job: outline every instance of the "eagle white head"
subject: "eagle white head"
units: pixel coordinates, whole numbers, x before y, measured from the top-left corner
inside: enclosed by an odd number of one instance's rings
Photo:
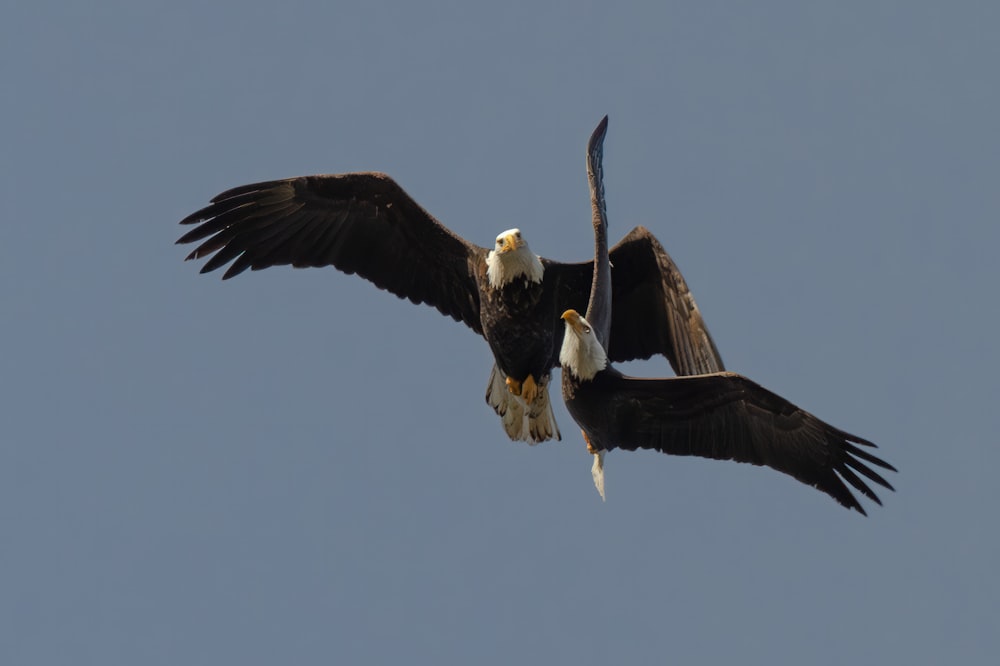
[[[544,269],[539,257],[532,253],[520,230],[513,228],[503,232],[496,237],[494,249],[487,254],[487,275],[492,288],[500,288],[523,276],[530,282],[541,283]]]
[[[587,381],[593,379],[596,374],[607,367],[608,363],[607,354],[588,321],[575,310],[571,309],[565,311],[561,317],[565,323],[565,332],[559,358],[564,371],[569,371],[579,379]]]

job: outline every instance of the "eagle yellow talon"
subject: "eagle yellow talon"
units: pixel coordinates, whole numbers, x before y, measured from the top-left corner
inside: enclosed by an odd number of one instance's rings
[[[529,374],[526,379],[522,382],[508,376],[506,379],[506,384],[508,389],[511,394],[522,397],[528,405],[532,404],[538,395],[538,388],[533,376]]]
[[[532,374],[529,374],[522,385],[520,394],[528,405],[533,404],[538,394],[538,388]]]
[[[585,442],[587,446],[588,453],[593,455],[597,455],[598,451],[592,444],[588,436],[585,431],[581,430],[581,433]]]

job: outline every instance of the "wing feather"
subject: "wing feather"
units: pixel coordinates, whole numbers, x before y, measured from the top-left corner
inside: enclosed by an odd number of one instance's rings
[[[678,375],[704,374],[723,371],[723,362],[694,299],[678,267],[660,243],[646,228],[638,226],[627,235],[611,250],[614,302],[610,356],[612,361],[644,359],[658,353],[665,355]]]
[[[612,306],[609,358],[612,362],[646,359],[655,354],[663,354],[679,376],[705,374],[724,371],[723,362],[693,297],[679,269],[656,238],[646,228],[638,226],[610,249]],[[558,276],[561,307],[582,310],[587,305],[593,279],[593,261],[578,263],[546,263],[547,275]],[[557,336],[557,354],[552,364],[558,364],[558,347],[561,343],[561,331]]]
[[[258,270],[274,266],[314,267],[331,266],[351,275],[355,273],[385,290],[416,303],[425,303],[481,332],[476,271],[488,251],[463,239],[440,224],[388,176],[378,173],[353,173],[334,175],[309,176],[251,184],[233,188],[214,197],[211,204],[181,220],[182,225],[197,225],[178,240],[180,244],[202,241],[187,259],[209,258],[200,272],[211,272],[231,263],[222,278],[229,279],[248,269]]]
[[[612,298],[612,282],[607,234],[608,223],[603,176],[603,145],[608,125],[608,116],[605,116],[596,128],[588,142],[587,153],[587,170],[592,212],[592,222],[595,240],[595,268],[593,275],[585,317],[592,327],[600,343],[607,349],[610,334],[613,309]]]
[[[858,474],[890,490],[892,486],[865,462],[895,472],[894,467],[877,457],[858,448],[856,444],[873,447],[871,442],[837,429],[741,375],[728,373],[661,379],[641,379],[606,371],[599,387],[609,410],[602,439],[606,448],[651,449],[674,455],[687,455],[765,465],[787,474],[830,495],[843,505],[865,513],[849,486],[876,502],[881,503],[875,493]]]

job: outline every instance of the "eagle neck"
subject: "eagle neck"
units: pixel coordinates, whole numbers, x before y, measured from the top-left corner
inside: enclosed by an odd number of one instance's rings
[[[596,375],[607,368],[608,361],[606,352],[592,331],[581,335],[567,327],[560,353],[560,362],[564,370],[570,372],[573,376],[582,381],[592,381]]]
[[[490,285],[495,289],[502,288],[522,277],[528,282],[541,283],[543,278],[544,267],[539,257],[525,247],[501,254],[491,250],[486,257],[487,275]]]

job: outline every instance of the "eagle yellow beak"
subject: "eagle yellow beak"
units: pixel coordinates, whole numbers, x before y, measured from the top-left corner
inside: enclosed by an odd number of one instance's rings
[[[519,228],[511,228],[500,233],[495,240],[495,254],[503,254],[527,247],[527,245]]]
[[[501,244],[498,252],[502,254],[508,252],[515,250],[518,246],[518,238],[513,234],[506,234],[501,239]]]
[[[560,316],[576,333],[581,333],[583,330],[582,318],[576,310],[572,309],[568,309]]]

